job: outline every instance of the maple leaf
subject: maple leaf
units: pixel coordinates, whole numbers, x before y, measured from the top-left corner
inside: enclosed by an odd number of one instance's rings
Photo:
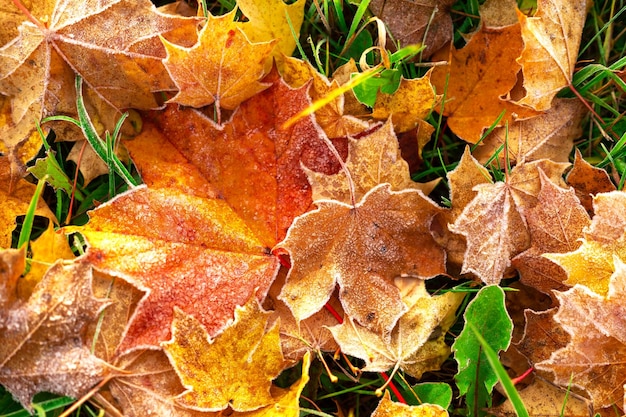
[[[325,100],[336,92],[339,88],[339,84],[335,79],[332,83],[325,77],[312,67],[308,61],[304,61],[291,57],[284,57],[282,63],[281,74],[285,82],[294,88],[299,88],[310,82],[309,93],[313,102],[320,100]],[[344,114],[344,108],[345,94],[341,94],[314,112],[316,121],[322,128],[328,137],[334,138],[352,135],[362,132],[368,127],[368,123],[353,116]],[[351,95],[351,91],[346,93]]]
[[[67,266],[57,263],[52,266],[33,292],[28,301],[14,300],[8,309],[2,311],[0,318],[0,381],[26,409],[30,409],[32,398],[38,392],[46,391],[78,398],[99,381],[103,376],[105,369],[104,363],[91,354],[83,344],[81,337],[82,330],[89,321],[94,320],[107,303],[93,297],[91,287],[91,267],[82,261]],[[16,271],[15,264],[11,269]]]
[[[520,67],[516,60],[522,49],[522,42],[519,24],[498,28],[490,28],[483,26],[471,38],[465,47],[459,50],[454,49],[450,50],[450,56],[437,56],[448,61],[448,65],[438,66],[433,69],[431,80],[437,92],[445,93],[443,115],[447,116],[448,126],[462,139],[471,143],[477,143],[486,128],[492,126],[498,117],[505,111],[497,126],[520,119],[536,116],[537,112],[502,98],[507,95],[517,82],[517,74]]]
[[[283,0],[238,0],[237,5],[248,20],[238,25],[252,42],[267,42],[275,39],[278,41],[272,55],[278,60],[291,55],[296,47],[296,41],[299,37],[300,29],[304,19],[305,0],[299,0],[287,5]]]
[[[322,352],[335,352],[339,347],[328,328],[337,324],[337,317],[325,308],[306,319],[298,322],[293,315],[287,305],[278,298],[281,290],[284,285],[287,274],[287,268],[281,268],[277,277],[272,285],[262,307],[273,311],[272,320],[280,319],[280,326],[281,346],[285,360],[294,364],[301,360],[308,351],[318,355]],[[343,310],[335,292],[328,302],[339,316],[343,315]]]
[[[544,160],[540,160],[516,166],[507,177],[505,182],[488,183],[476,185],[473,189],[478,192],[471,202],[467,204],[455,222],[448,226],[451,231],[465,236],[467,243],[461,273],[473,272],[486,284],[497,284],[506,275],[510,273],[511,258],[530,247],[530,238],[525,218],[525,212],[537,204],[537,197],[541,188],[540,172],[544,172],[547,178],[555,182],[562,182],[561,175],[566,165]]]
[[[571,2],[567,0],[538,0],[536,14],[530,18],[518,11],[518,15],[521,26],[524,48],[518,61],[522,66],[526,95],[518,103],[530,106],[538,110],[545,110],[549,108],[554,97],[562,88],[571,84],[572,77],[578,54],[578,50],[587,11],[587,1],[579,2]]]
[[[474,156],[482,163],[488,161],[496,151],[500,150],[503,145],[507,146],[507,153],[500,151],[497,156],[498,166],[506,166],[506,164],[519,164],[535,160],[548,159],[557,162],[568,162],[570,153],[574,145],[574,139],[579,138],[582,133],[581,122],[586,112],[583,104],[578,99],[555,99],[549,109],[542,115],[526,120],[513,122],[507,127],[496,128],[481,142],[481,146],[476,149]],[[504,160],[508,157],[508,162]]]
[[[349,179],[344,170],[334,175],[328,175],[304,168],[313,191],[312,200],[330,199],[346,203],[351,203],[353,197],[357,202],[370,190],[379,184],[386,183],[390,184],[393,190],[418,189],[424,192],[429,188],[424,184],[417,183],[411,180],[407,162],[402,158],[397,138],[390,120],[381,127],[375,131],[357,140],[349,138],[349,152],[344,168],[351,174]]]
[[[589,226],[583,229],[582,245],[576,250],[565,253],[547,253],[543,256],[560,265],[567,273],[567,279],[565,283],[571,286],[578,284],[583,284],[598,294],[603,296],[607,294],[610,278],[614,271],[613,255],[617,255],[621,259],[626,259],[626,193],[615,191],[607,193],[602,193],[595,196],[593,201],[595,214]]]
[[[430,82],[431,70],[421,78],[412,79],[408,80],[402,77],[397,90],[392,94],[387,94],[380,91],[378,92],[372,114],[373,119],[385,120],[390,117],[397,133],[406,132],[418,126],[429,115],[439,96],[436,95]]]
[[[369,4],[370,11],[384,22],[393,36],[395,41],[402,47],[413,44],[423,44],[426,48],[421,52],[421,56],[424,60],[442,47],[451,39],[453,30],[452,21],[448,12],[454,2],[450,0],[429,0],[417,2],[404,0],[372,0]]]
[[[463,298],[463,294],[450,292],[437,296],[430,296],[426,290],[423,280],[412,278],[397,278],[394,283],[400,290],[402,299],[408,310],[402,315],[390,334],[382,334],[360,325],[349,318],[340,325],[331,327],[330,330],[344,353],[363,359],[366,365],[362,370],[372,372],[384,372],[390,369],[401,369],[418,380],[424,372],[438,370],[450,353],[450,349],[444,342],[445,335],[456,319],[455,313]]]
[[[200,107],[215,103],[217,111],[221,108],[234,109],[242,102],[255,95],[269,86],[258,81],[265,75],[265,63],[274,47],[274,42],[252,44],[241,31],[233,20],[237,11],[236,9],[225,15],[217,17],[209,16],[205,25],[199,33],[197,43],[191,48],[181,47],[162,39],[168,56],[163,62],[179,90],[176,96],[168,101],[194,107]]]
[[[385,391],[385,393],[379,404],[372,414],[372,417],[447,417],[448,415],[447,411],[439,405],[431,404],[425,404],[414,406],[393,402],[388,391]]]
[[[65,229],[82,233],[90,244],[85,258],[102,272],[121,277],[146,293],[131,318],[123,340],[118,349],[123,352],[140,347],[153,347],[169,337],[169,325],[173,317],[173,307],[177,306],[194,314],[214,335],[231,319],[234,306],[243,303],[254,292],[262,300],[278,269],[278,260],[266,254],[263,246],[242,221],[223,200],[213,199],[182,194],[176,189],[153,189],[139,187],[102,205],[90,213],[90,221],[86,226]]]
[[[61,259],[68,260],[76,258],[68,243],[66,236],[60,231],[55,231],[52,222],[49,222],[48,227],[40,237],[30,243],[31,253],[32,251],[30,270],[22,278],[19,283],[18,290],[18,296],[22,299],[29,299],[34,288],[41,280],[47,271],[50,265]]]
[[[565,347],[570,342],[570,335],[554,320],[554,316],[558,310],[555,306],[554,308],[542,311],[536,311],[529,309],[524,310],[525,323],[523,336],[519,342],[515,344],[515,348],[527,358],[529,365],[534,367],[536,364],[549,359],[553,352]],[[539,375],[552,381],[553,375],[548,371],[544,371],[538,370]]]
[[[243,103],[226,123],[218,125],[196,110],[169,108],[164,112],[155,114],[154,121],[176,149],[202,176],[235,211],[266,246],[270,248],[283,239],[294,218],[309,209],[311,205],[311,189],[301,165],[328,174],[336,173],[340,167],[336,154],[330,151],[323,133],[310,115],[302,118],[286,129],[283,125],[311,103],[305,88],[292,89],[281,80],[276,72],[272,72],[264,81],[273,84],[253,99]],[[347,153],[347,139],[332,141],[343,159]],[[131,151],[131,155],[136,161],[142,173],[150,169],[149,164],[139,164],[138,159],[140,151]],[[128,148],[136,141],[128,141]],[[164,173],[159,167],[153,167],[157,171]]]
[[[563,283],[566,279],[564,271],[557,265],[541,256],[544,252],[563,253],[576,250],[582,244],[578,240],[582,235],[583,228],[589,225],[591,219],[576,197],[573,189],[566,190],[559,187],[550,181],[542,171],[540,171],[542,187],[538,197],[537,206],[527,209],[525,216],[530,234],[531,247],[513,258],[513,264],[520,272],[522,282],[548,294],[554,289],[563,291],[567,288]]]
[[[446,225],[453,224],[463,211],[468,204],[476,197],[477,193],[474,189],[476,185],[487,183],[491,181],[491,176],[486,168],[473,158],[467,146],[456,168],[447,174],[447,178],[450,188],[450,193],[451,209],[444,211],[436,216],[433,222],[434,236],[437,242],[446,249],[447,259],[448,263],[458,267],[463,264],[464,257],[467,246],[465,236],[461,234],[453,233]]]
[[[172,325],[172,339],[161,344],[187,391],[178,397],[179,402],[197,410],[210,411],[223,410],[229,406],[236,411],[251,411],[272,403],[273,399],[270,393],[271,382],[282,371],[284,363],[280,346],[279,327],[276,322],[269,330],[265,330],[271,312],[263,312],[256,299],[252,298],[244,307],[238,307],[235,311],[235,321],[218,336],[213,341],[198,320],[176,308]]]
[[[8,157],[4,156],[0,156],[0,199],[3,203],[0,207],[0,248],[7,248],[11,247],[12,237],[12,232],[16,225],[15,217],[26,213],[35,191],[36,186],[21,179],[14,182],[16,177]],[[37,203],[35,214],[46,217],[49,219],[55,219],[55,216],[41,198]]]
[[[119,117],[119,108],[154,108],[158,106],[152,92],[174,88],[161,62],[164,53],[157,36],[184,26],[195,24],[196,19],[167,16],[158,12],[149,1],[109,0],[88,4],[75,0],[59,0],[44,3],[34,16],[25,8],[21,10],[29,19],[19,23],[17,36],[0,49],[0,93],[9,97],[11,104],[11,119],[0,128],[0,138],[7,148],[13,150],[21,144],[35,128],[33,121],[58,112],[75,114],[74,73],[80,74],[100,101],[113,108]],[[106,126],[114,127],[115,120],[107,120]]]
[[[298,417],[301,415],[300,406],[300,396],[305,386],[309,380],[309,371],[311,360],[311,355],[307,351],[302,360],[302,377],[287,389],[281,389],[272,385],[271,393],[275,403],[254,411],[234,413],[236,417],[275,417],[279,416],[292,417]]]
[[[461,273],[473,272],[486,284],[498,284],[502,278],[506,270],[510,265],[510,258],[526,249],[529,245],[529,236],[525,222],[513,197],[510,185],[504,182],[498,182],[494,184],[480,184],[473,188],[478,194],[465,208],[454,224],[448,225],[451,231],[465,236],[467,245]]]
[[[332,200],[316,201],[317,209],[296,218],[285,239],[278,247],[289,252],[293,264],[279,298],[287,304],[298,321],[305,319],[321,309],[332,293],[337,283],[340,287],[339,296],[346,314],[374,331],[390,331],[406,308],[402,303],[399,291],[392,283],[392,279],[403,274],[427,278],[444,272],[444,252],[434,241],[429,230],[430,221],[441,209],[417,190],[392,191],[389,184],[381,184],[370,190],[355,206]]]
[[[553,353],[549,359],[537,364],[537,368],[552,371],[558,384],[565,386],[572,384],[583,388],[590,394],[595,407],[605,407],[623,403],[626,380],[626,370],[623,359],[626,354],[626,326],[624,322],[626,311],[622,301],[626,293],[626,265],[615,255],[613,259],[615,272],[611,276],[607,296],[600,295],[579,284],[565,292],[557,292],[556,295],[560,302],[559,309],[554,318],[571,337],[569,344]]]
[[[109,384],[111,393],[119,404],[125,417],[143,417],[149,415],[180,417],[207,417],[211,414],[189,409],[177,402],[176,398],[185,389],[166,355],[163,351],[145,350],[136,352],[120,359],[116,362],[125,372],[114,378]]]
[[[576,149],[573,166],[566,176],[566,182],[575,189],[577,196],[589,214],[593,214],[593,196],[599,193],[606,192],[615,191],[616,189],[607,172],[603,169],[597,168],[585,161],[578,149]]]

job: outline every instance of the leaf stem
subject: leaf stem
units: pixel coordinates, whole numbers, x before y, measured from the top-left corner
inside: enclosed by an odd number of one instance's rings
[[[26,7],[18,0],[12,0],[13,4],[27,17],[29,21],[30,21],[37,26],[40,30],[44,31],[44,32],[48,30],[48,29],[41,21],[34,17]]]

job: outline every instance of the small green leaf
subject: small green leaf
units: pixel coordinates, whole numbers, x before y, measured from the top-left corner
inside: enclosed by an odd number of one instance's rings
[[[48,175],[48,179],[47,182],[56,190],[62,189],[68,195],[72,195],[72,180],[67,175],[59,164],[55,157],[55,152],[51,150],[46,153],[46,157],[38,159],[33,167],[28,168],[28,172],[32,173],[36,178],[41,179]],[[75,192],[75,197],[78,201],[82,201],[84,197],[78,188]]]
[[[362,103],[370,107],[374,107],[377,95],[379,91],[387,94],[391,94],[396,91],[400,83],[401,77],[401,71],[396,69],[391,69],[387,70],[384,70],[379,74],[368,79],[357,85],[352,89],[357,99]]]
[[[452,389],[447,383],[440,383],[430,382],[426,383],[415,384],[412,388],[422,404],[435,404],[440,406],[445,409],[446,409],[450,406],[452,398]]]
[[[511,340],[513,325],[511,320],[506,311],[504,300],[504,292],[499,286],[491,285],[481,289],[474,299],[468,306],[464,314],[465,326],[452,347],[459,370],[455,378],[460,394],[466,396],[466,400],[468,415],[477,416],[483,416],[487,414],[483,408],[491,406],[491,391],[499,379],[491,366],[479,340],[467,324],[470,323],[483,337],[491,349],[496,352],[507,349]]]

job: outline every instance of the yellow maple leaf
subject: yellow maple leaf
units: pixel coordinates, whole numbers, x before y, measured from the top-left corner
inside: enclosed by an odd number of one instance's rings
[[[404,404],[393,402],[387,390],[378,406],[372,415],[372,417],[385,417],[389,416],[398,417],[447,417],[448,415],[447,411],[438,405],[432,404],[423,404],[415,406],[411,406]]]
[[[372,115],[374,119],[384,120],[391,116],[396,133],[400,133],[408,131],[418,126],[428,115],[432,109],[438,96],[435,93],[430,81],[431,70],[424,77],[417,79],[407,79],[401,78],[400,84],[397,90],[392,94],[378,93]]]
[[[277,322],[266,332],[266,326],[271,313],[263,312],[254,296],[245,306],[236,308],[234,322],[212,341],[206,330],[197,319],[176,308],[172,325],[172,340],[161,343],[181,380],[188,390],[179,396],[179,402],[197,410],[208,411],[223,410],[229,406],[236,411],[252,411],[275,402],[270,392],[271,382],[282,371],[284,362],[280,345],[279,326]]]
[[[626,193],[619,191],[599,194],[593,200],[595,215],[592,220],[591,225],[583,230],[584,237],[581,245],[576,251],[565,253],[548,253],[542,255],[558,264],[567,272],[568,278],[565,283],[571,285],[582,284],[601,296],[607,296],[611,275],[615,272],[614,267],[613,255],[617,255],[620,259],[626,259],[626,215]]]
[[[296,40],[299,36],[300,32],[300,28],[304,19],[304,12],[305,0],[299,0],[291,4],[285,4],[283,0],[238,0],[237,4],[243,13],[249,20],[248,22],[239,23],[240,27],[252,42],[265,42],[277,39],[278,41],[273,52],[274,57],[281,59],[283,55],[290,56],[293,52],[296,46]]]
[[[199,40],[191,49],[173,44],[162,38],[167,54],[164,64],[179,90],[178,94],[169,101],[197,108],[215,103],[216,108],[234,109],[242,102],[270,86],[259,81],[265,74],[265,64],[276,42],[251,43],[233,20],[237,9],[225,15],[216,17],[209,16],[205,25],[199,33]]]

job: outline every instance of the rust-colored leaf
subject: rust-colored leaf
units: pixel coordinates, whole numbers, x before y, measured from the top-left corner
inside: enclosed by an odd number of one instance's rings
[[[579,150],[576,149],[573,167],[566,177],[566,182],[575,189],[577,196],[590,215],[593,214],[593,196],[599,193],[614,191],[616,188],[605,170],[593,166],[586,161],[582,156]]]
[[[309,209],[311,202],[311,189],[301,164],[315,171],[332,174],[339,170],[340,164],[323,139],[323,133],[312,117],[304,117],[288,128],[283,127],[284,123],[310,104],[305,88],[293,89],[287,86],[274,71],[265,81],[273,85],[238,108],[229,121],[220,126],[195,110],[170,107],[164,113],[154,113],[154,120],[174,147],[202,176],[234,210],[267,247],[271,248],[284,237],[294,218]],[[343,158],[346,154],[346,139],[334,142]],[[164,175],[160,167],[151,168],[147,163],[139,168],[143,171],[154,170]],[[136,150],[131,149],[131,156],[141,153],[139,145]],[[141,145],[142,149],[156,145]],[[127,145],[132,148],[133,141]]]
[[[231,318],[234,307],[245,302],[255,292],[260,300],[264,297],[278,269],[278,261],[267,253],[263,245],[224,201],[182,194],[177,190],[140,187],[100,206],[90,213],[90,222],[85,226],[75,229],[83,234],[89,243],[86,260],[108,274],[121,277],[146,293],[131,318],[123,340],[118,349],[122,352],[133,349],[155,347],[168,338],[174,305],[194,314],[213,335],[222,329]]]

